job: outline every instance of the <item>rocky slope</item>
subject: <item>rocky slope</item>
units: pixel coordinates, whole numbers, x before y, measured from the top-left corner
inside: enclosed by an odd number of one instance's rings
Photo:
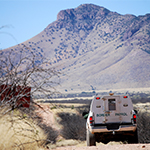
[[[20,47],[24,48],[24,44],[38,56],[45,56],[49,59],[49,63],[59,71],[61,72],[61,86],[55,87],[62,92],[68,92],[85,91],[124,88],[133,88],[150,87],[150,23],[150,13],[143,16],[136,16],[128,14],[126,15],[122,15],[102,7],[91,4],[85,4],[73,9],[62,10],[58,13],[56,21],[50,24],[40,33],[27,41],[18,45],[2,51],[1,56],[5,55],[10,49],[14,49],[15,51],[19,51]],[[36,62],[40,64],[40,61]]]

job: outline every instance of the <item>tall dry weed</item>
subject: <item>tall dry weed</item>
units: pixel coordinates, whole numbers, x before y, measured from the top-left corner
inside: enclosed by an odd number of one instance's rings
[[[12,149],[16,150],[21,149],[36,149],[43,144],[44,144],[44,139],[46,138],[42,130],[37,125],[30,121],[24,118],[25,119],[21,119],[17,117],[12,116],[12,114],[8,114],[6,115],[0,119],[0,149],[3,150]]]
[[[70,139],[81,140],[81,141],[85,140],[86,136],[86,129],[85,127],[86,121],[83,117],[78,114],[73,113],[69,113],[61,112],[63,113],[59,113],[58,115],[61,119],[61,121],[59,123],[63,126],[61,131],[61,135],[66,139]]]
[[[36,107],[31,106],[30,109],[24,108],[15,109],[4,115],[0,117],[0,150],[10,149],[19,150],[25,149],[30,150],[30,149],[34,150],[38,149],[42,147],[45,147],[47,143],[54,143],[58,135],[56,131],[51,127],[46,125],[42,122],[42,118],[37,115],[36,112]]]
[[[138,139],[139,143],[150,143],[150,112],[146,111],[140,111],[138,114],[137,122],[138,134]]]

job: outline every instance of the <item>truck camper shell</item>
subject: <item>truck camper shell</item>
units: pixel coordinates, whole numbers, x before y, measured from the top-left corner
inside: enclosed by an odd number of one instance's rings
[[[92,102],[91,101],[90,111],[88,116],[86,125],[87,135],[87,144],[88,146],[95,145],[90,142],[94,140],[92,139],[96,139],[93,141],[99,141],[99,143],[101,138],[100,136],[111,134],[115,135],[116,134],[128,135],[128,134],[134,137],[135,140],[133,141],[137,141],[137,134],[136,113],[133,109],[133,106],[132,101],[129,96],[130,95],[115,95],[112,93],[109,94],[111,95],[107,95],[103,96],[99,95],[94,96]],[[129,140],[129,136],[125,136],[128,138]],[[112,137],[115,139],[115,136]],[[91,137],[91,141],[90,139]]]

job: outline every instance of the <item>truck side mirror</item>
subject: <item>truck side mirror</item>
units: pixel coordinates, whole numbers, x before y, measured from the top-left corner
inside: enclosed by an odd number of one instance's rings
[[[82,115],[84,119],[87,119],[89,114],[88,112],[83,112]]]

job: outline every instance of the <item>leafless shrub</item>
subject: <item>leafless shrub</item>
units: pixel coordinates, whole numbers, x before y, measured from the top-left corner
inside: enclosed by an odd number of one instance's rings
[[[31,96],[36,96],[40,97],[40,95],[50,95],[56,92],[54,86],[60,82],[56,79],[58,79],[59,73],[53,68],[51,66],[47,60],[43,56],[36,54],[27,47],[24,44],[23,47],[18,50],[12,50],[7,52],[3,52],[3,50],[0,54],[0,87],[2,87],[2,85],[9,85],[9,86],[0,90],[0,95],[5,94],[3,101],[1,101],[1,110],[3,105],[4,107],[9,106],[13,105],[11,103],[16,104],[19,99],[28,95],[28,92],[22,92],[26,89],[22,87],[31,87],[31,92],[29,91]],[[21,87],[17,90],[18,94],[14,95],[14,89],[19,86]],[[5,92],[7,93],[4,92],[8,90],[11,89],[11,92]]]
[[[138,114],[137,122],[138,134],[138,139],[139,143],[150,143],[150,113],[145,111],[140,111]]]
[[[86,132],[85,126],[86,122],[83,117],[78,114],[70,113],[62,113],[64,112],[58,114],[58,115],[61,119],[61,121],[59,122],[63,127],[61,131],[62,136],[66,139],[70,139],[81,140],[83,141],[84,139],[85,141],[86,135],[85,131]]]
[[[55,69],[51,67],[50,63],[42,56],[38,53],[34,52],[23,44],[16,49],[12,49],[9,51],[1,51],[0,54],[0,119],[7,115],[11,116],[10,117],[9,121],[11,124],[11,126],[14,130],[14,135],[18,134],[17,135],[30,138],[34,142],[39,143],[38,132],[36,129],[35,125],[37,125],[41,128],[46,132],[52,133],[52,137],[50,139],[50,134],[47,133],[48,139],[42,139],[50,142],[54,142],[57,136],[56,132],[52,128],[44,126],[44,124],[41,124],[39,120],[42,119],[36,114],[36,110],[38,107],[42,109],[41,106],[36,103],[36,101],[32,100],[31,97],[40,97],[48,96],[56,92],[54,86],[59,83],[59,73]],[[21,106],[25,104],[30,104],[30,108],[22,108]],[[19,147],[26,143],[20,140],[20,143],[15,145]],[[32,135],[28,134],[29,130]],[[30,88],[32,90],[26,90]],[[19,120],[19,122],[16,126],[16,124]],[[29,99],[29,101],[26,100]],[[27,128],[30,127],[30,129]]]
[[[83,115],[83,113],[88,113],[90,110],[90,104],[82,106],[81,106],[75,109],[79,112],[79,114]]]

